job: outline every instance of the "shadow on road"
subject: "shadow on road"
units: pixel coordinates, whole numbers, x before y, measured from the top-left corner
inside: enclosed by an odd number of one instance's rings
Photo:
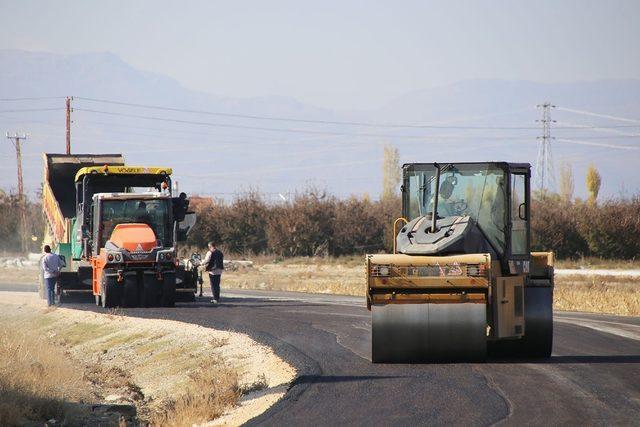
[[[490,359],[486,362],[490,364],[517,364],[521,363],[532,364],[590,364],[623,363],[636,364],[640,363],[640,355],[567,355],[565,356],[553,356],[548,359],[534,359],[518,358],[496,359]]]
[[[293,385],[302,384],[336,383],[344,382],[365,381],[385,380],[389,379],[412,378],[405,376],[385,376],[357,375],[353,376],[339,375],[302,375],[293,382]]]

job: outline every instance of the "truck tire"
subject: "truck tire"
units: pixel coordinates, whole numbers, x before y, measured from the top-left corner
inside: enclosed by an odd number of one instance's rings
[[[196,294],[193,292],[176,292],[176,302],[195,302],[196,300]]]
[[[122,307],[137,307],[139,304],[139,293],[137,275],[133,274],[125,275],[124,280],[124,284],[122,302]]]
[[[176,277],[174,273],[164,273],[162,283],[162,288],[161,305],[164,307],[174,307],[176,298]]]
[[[141,300],[141,307],[154,307],[158,306],[159,302],[160,287],[161,285],[156,276],[155,272],[146,272],[143,275],[143,282]]]
[[[103,276],[101,287],[101,303],[103,308],[110,308],[118,306],[120,299],[120,294],[117,282],[115,277],[111,277]]]

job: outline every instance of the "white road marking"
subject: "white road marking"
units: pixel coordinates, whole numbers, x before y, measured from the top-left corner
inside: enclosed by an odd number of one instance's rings
[[[619,336],[640,341],[640,326],[609,321],[577,318],[576,317],[554,316],[554,322],[572,324]],[[619,325],[624,327],[609,326],[611,325]],[[632,331],[625,328],[633,329]]]
[[[311,314],[331,316],[352,317],[369,319],[371,317],[370,315],[352,314],[347,313],[327,312],[316,311],[302,310],[284,310],[284,312],[291,313]]]
[[[588,276],[603,276],[626,277],[640,277],[640,270],[627,270],[605,269],[555,269],[554,272],[556,275],[563,276],[573,275]]]

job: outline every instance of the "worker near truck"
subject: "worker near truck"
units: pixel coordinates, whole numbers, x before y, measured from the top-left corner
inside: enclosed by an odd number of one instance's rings
[[[203,264],[206,272],[208,272],[213,296],[212,303],[217,304],[220,300],[220,289],[221,275],[224,268],[223,254],[216,246],[215,242],[212,241],[208,243],[209,252],[208,250]]]
[[[54,293],[56,282],[60,274],[60,271],[65,265],[62,259],[56,254],[51,252],[51,247],[45,244],[44,249],[45,253],[41,261],[42,267],[48,306],[54,305],[55,301]]]

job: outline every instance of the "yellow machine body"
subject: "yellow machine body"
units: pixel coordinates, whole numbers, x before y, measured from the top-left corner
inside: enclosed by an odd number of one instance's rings
[[[372,254],[366,256],[366,286],[367,308],[372,311],[372,362],[408,362],[468,360],[484,359],[490,346],[511,355],[540,356],[548,357],[551,351],[552,325],[553,252],[542,252],[519,254],[511,259],[506,254],[492,253],[453,253],[420,255],[415,245],[404,253],[396,253],[398,246],[408,248],[407,241],[402,240],[402,233],[408,234],[409,242],[431,232],[431,226],[424,227],[429,220],[426,216],[412,218],[403,208],[403,217],[394,222],[394,231],[398,237],[392,254]],[[461,215],[463,219],[447,220],[438,216],[438,227],[444,229],[451,227],[444,235],[433,240],[455,237],[455,227],[464,227],[467,216]],[[465,234],[457,239],[456,248],[466,248],[470,246],[465,239],[481,241],[467,230]],[[528,234],[528,222],[518,226]],[[475,218],[471,228],[483,220]],[[410,203],[405,196],[402,204]],[[396,230],[399,224],[403,225],[402,230]],[[439,232],[434,221],[433,230]],[[527,198],[528,202],[528,178],[527,174]]]

